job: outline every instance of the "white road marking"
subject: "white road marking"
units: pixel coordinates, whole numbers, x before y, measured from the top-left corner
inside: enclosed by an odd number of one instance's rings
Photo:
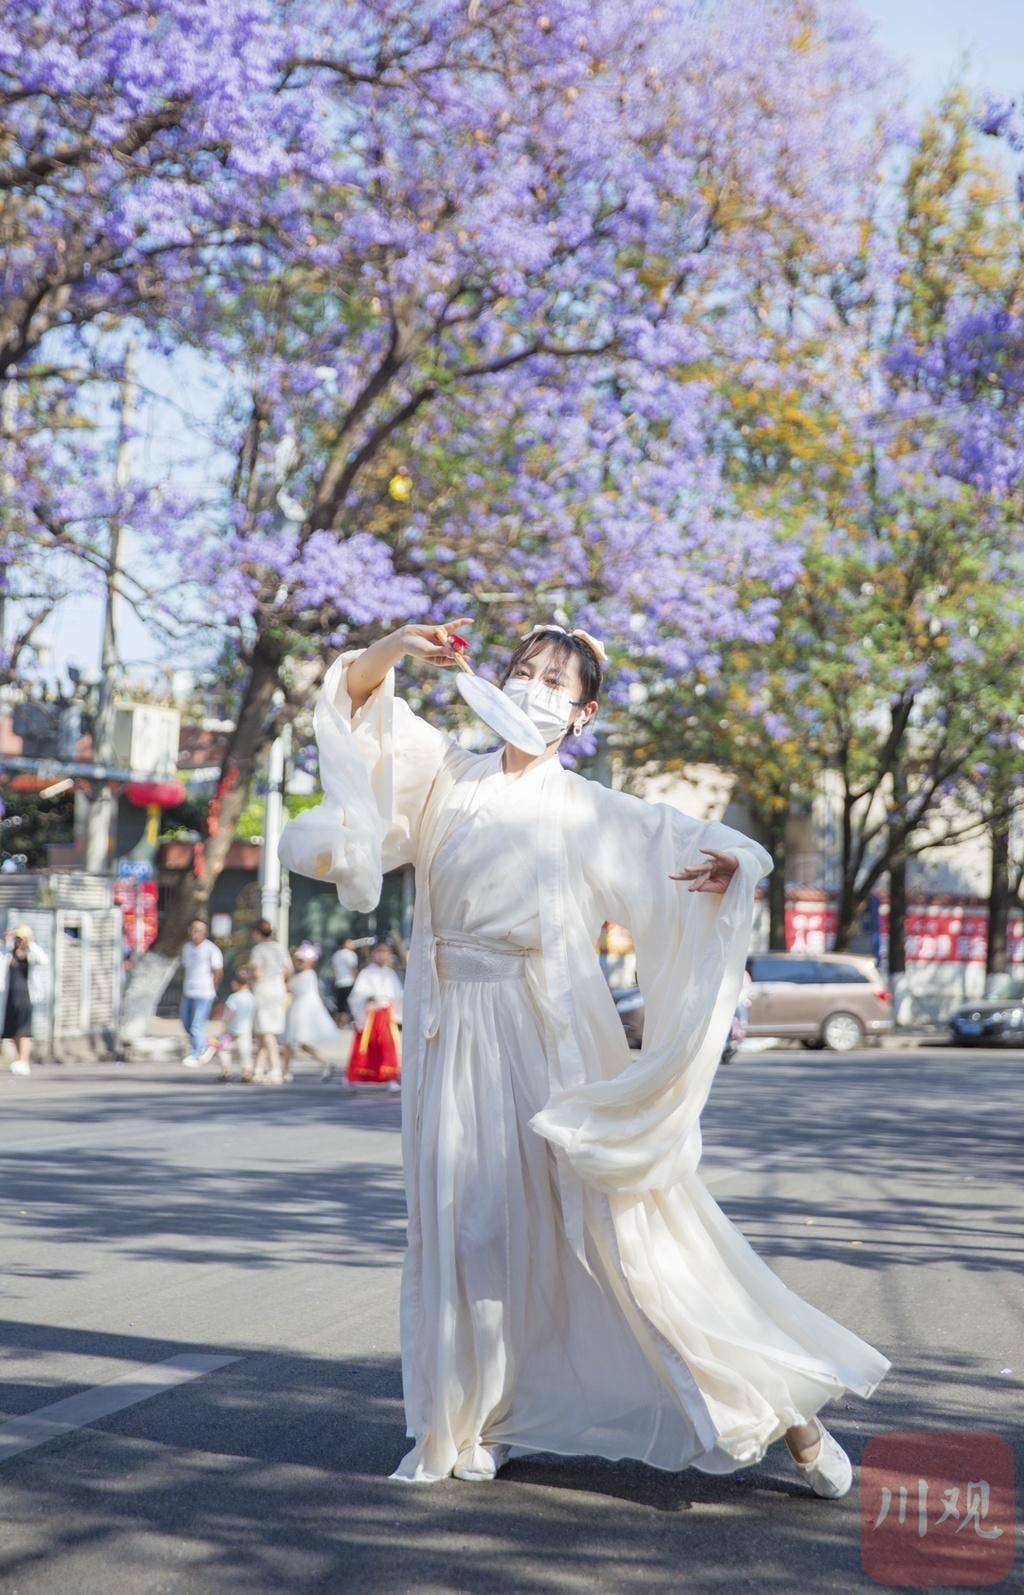
[[[164,1361],[137,1364],[111,1381],[55,1402],[0,1425],[0,1465],[13,1457],[112,1414],[240,1360],[238,1355],[182,1353]]]

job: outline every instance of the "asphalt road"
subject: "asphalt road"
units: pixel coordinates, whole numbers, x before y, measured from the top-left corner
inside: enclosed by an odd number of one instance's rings
[[[405,1450],[395,1309],[403,1234],[397,1100],[363,1093],[349,1099],[309,1074],[284,1090],[223,1086],[207,1075],[115,1066],[0,1077],[0,1595],[236,1595],[240,1592],[510,1595],[877,1590],[861,1566],[858,1485],[839,1503],[810,1496],[779,1443],[760,1466],[723,1478],[593,1461],[534,1457],[513,1461],[495,1484],[408,1488],[385,1478]],[[704,1176],[722,1206],[786,1283],[890,1356],[895,1367],[869,1403],[852,1396],[824,1414],[856,1463],[868,1439],[885,1430],[991,1429],[1015,1443],[1022,1478],[1024,1054],[921,1050],[850,1055],[769,1052],[720,1070],[705,1118]]]

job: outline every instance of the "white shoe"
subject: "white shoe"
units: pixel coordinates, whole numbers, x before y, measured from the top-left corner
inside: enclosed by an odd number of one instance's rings
[[[401,1090],[401,1083],[397,1080],[392,1080],[388,1082],[387,1089],[389,1093],[399,1093]]]
[[[798,1471],[807,1481],[816,1495],[826,1498],[839,1498],[846,1494],[851,1487],[853,1474],[852,1465],[848,1456],[838,1442],[824,1426],[816,1416],[814,1420],[819,1432],[819,1449],[810,1461],[803,1463],[793,1460]]]
[[[481,1441],[461,1451],[453,1469],[453,1476],[461,1480],[473,1482],[492,1482],[508,1459],[510,1449],[508,1445],[486,1445]]]
[[[21,1076],[29,1076],[32,1071],[29,1063],[21,1059],[15,1059],[10,1066],[10,1073]]]
[[[193,1054],[188,1054],[182,1061],[183,1067],[191,1069],[197,1069],[202,1067],[202,1061]]]
[[[334,1070],[334,1066],[328,1063],[324,1065],[321,1071],[320,1078],[320,1082],[327,1082],[333,1078]]]

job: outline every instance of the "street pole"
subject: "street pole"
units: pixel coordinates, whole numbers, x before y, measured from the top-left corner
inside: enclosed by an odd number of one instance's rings
[[[117,625],[122,528],[119,518],[115,518],[111,526],[105,586],[105,598],[99,686],[93,733],[93,759],[98,764],[111,764],[113,751],[118,662]],[[115,811],[114,794],[108,782],[95,783],[87,818],[85,865],[87,873],[102,874],[109,870]],[[131,454],[131,434],[135,418],[136,388],[136,351],[134,341],[129,341],[126,349],[121,401],[120,434],[115,465],[115,483],[120,489],[128,484]]]
[[[282,912],[286,907],[282,890],[282,874],[278,845],[285,818],[284,792],[286,767],[291,748],[291,728],[288,724],[274,740],[269,749],[263,845],[259,871],[260,909],[262,917],[270,921],[280,939]],[[282,938],[287,940],[287,925]]]

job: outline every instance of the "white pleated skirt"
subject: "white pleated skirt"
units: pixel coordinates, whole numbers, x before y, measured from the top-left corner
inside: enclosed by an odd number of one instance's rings
[[[407,1428],[414,1445],[393,1477],[424,1483],[449,1476],[460,1452],[480,1441],[551,1453],[637,1459],[663,1469],[725,1473],[760,1460],[769,1445],[847,1390],[868,1397],[891,1365],[881,1354],[786,1287],[727,1218],[696,1174],[669,1191],[627,1201],[576,1185],[528,1122],[547,1102],[552,1086],[534,958],[442,942],[438,949],[440,1024],[426,1051],[420,1084],[418,1148],[410,1180],[410,1239],[403,1270],[401,1339]],[[582,1201],[585,1261],[570,1240],[562,1198],[568,1188]]]

